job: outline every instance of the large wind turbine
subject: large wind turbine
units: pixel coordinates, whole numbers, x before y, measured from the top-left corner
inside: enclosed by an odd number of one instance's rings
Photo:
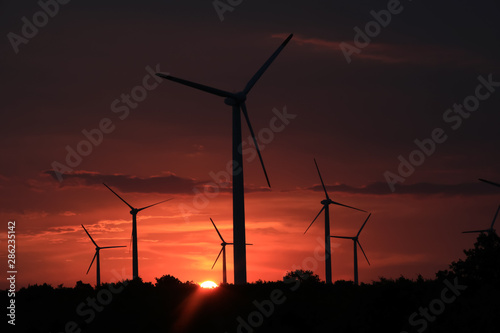
[[[480,181],[490,184],[494,186],[500,187],[500,184],[487,180],[483,179],[479,179]]]
[[[332,284],[331,259],[330,231],[330,226],[329,205],[333,204],[364,212],[366,211],[360,209],[345,205],[334,201],[329,198],[328,194],[321,175],[319,168],[315,159],[314,160],[317,169],[320,180],[325,193],[326,199],[321,201],[321,203],[323,206],[322,208],[308,227],[304,233],[305,234],[309,229],[322,212],[325,211],[325,280],[327,284]]]
[[[223,284],[227,284],[226,264],[226,245],[234,245],[234,243],[227,243],[223,238],[211,217],[210,219],[214,227],[222,242],[221,245],[222,247],[211,269],[213,269],[221,254],[222,252],[223,258],[222,257],[223,262]],[[252,244],[245,244],[248,245],[254,245]]]
[[[83,225],[81,225],[95,246],[96,251],[91,263],[88,269],[86,275],[89,272],[95,259],[97,258],[96,265],[96,285],[100,287],[100,250],[103,249],[116,248],[127,247],[125,246],[117,246],[99,247],[86,229]]]
[[[338,236],[330,236],[333,238],[349,239],[353,240],[354,244],[354,282],[357,286],[358,284],[358,269],[357,250],[357,246],[358,244],[368,264],[370,265],[369,261],[358,239],[361,232],[371,215],[371,212],[361,227],[358,232],[356,236],[352,237]]]
[[[495,229],[493,229],[494,224],[499,213],[500,209],[500,204],[495,214],[492,222],[490,228],[482,230],[465,231],[462,233],[480,233],[484,232],[488,234],[488,235],[493,234],[497,235],[496,234]]]
[[[104,183],[102,184],[105,186],[131,209],[130,213],[132,216],[132,236],[133,258],[133,279],[137,279],[139,277],[138,270],[138,258],[137,237],[137,213],[143,210],[159,204],[173,199],[167,199],[145,207],[139,208],[135,208],[127,202],[108,186]]]
[[[246,264],[245,231],[244,192],[243,163],[242,152],[241,113],[243,113],[255,145],[269,188],[270,185],[268,177],[254,132],[250,122],[245,103],[248,93],[283,49],[293,36],[291,33],[288,37],[247,83],[243,91],[233,93],[182,79],[173,76],[160,73],[156,73],[157,76],[218,96],[225,98],[224,103],[232,107],[232,156],[233,160],[232,171],[233,201],[233,230],[234,252],[234,280],[235,284],[243,284],[247,283]]]

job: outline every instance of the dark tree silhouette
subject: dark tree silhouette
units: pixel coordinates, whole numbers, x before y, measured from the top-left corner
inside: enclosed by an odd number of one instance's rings
[[[287,272],[282,281],[264,281],[243,285],[227,284],[213,290],[204,290],[192,282],[182,282],[174,276],[166,275],[156,279],[155,284],[137,279],[102,285],[96,288],[79,280],[73,288],[54,288],[48,284],[27,286],[16,293],[16,309],[19,315],[15,330],[22,332],[123,332],[151,332],[252,332],[256,333],[275,332],[415,332],[425,329],[425,333],[442,332],[466,333],[473,332],[499,332],[498,315],[500,311],[500,241],[494,234],[480,234],[474,248],[464,251],[467,258],[451,263],[450,270],[437,272],[437,279],[425,279],[419,275],[415,281],[402,276],[396,279],[381,278],[369,284],[365,283],[357,286],[351,281],[337,281],[333,286],[320,281],[319,276],[308,270],[296,270]],[[7,291],[0,289],[0,299],[7,300]],[[456,289],[456,284],[467,288]],[[427,320],[423,311],[428,312]]]
[[[449,267],[451,271],[440,271],[436,274],[438,278],[446,278],[451,276],[455,276],[462,280],[471,283],[498,283],[500,280],[500,238],[494,233],[481,233],[477,238],[476,242],[473,249],[463,250],[466,256],[465,260],[460,259],[457,261],[451,263]]]
[[[300,269],[298,270],[286,272],[285,277],[284,275],[283,280],[291,280],[289,279],[297,280],[301,282],[314,283],[320,283],[320,279],[318,275],[314,274],[314,272],[310,270],[304,270]]]
[[[155,278],[156,282],[155,286],[157,287],[170,286],[177,286],[182,284],[182,282],[177,278],[173,276],[166,274],[168,275],[163,275],[163,276],[159,278]]]
[[[75,290],[86,291],[90,292],[93,291],[93,287],[90,284],[84,283],[80,280],[78,281],[77,281],[75,286],[74,288]]]

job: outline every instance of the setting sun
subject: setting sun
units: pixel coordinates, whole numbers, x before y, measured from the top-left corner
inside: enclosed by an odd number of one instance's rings
[[[211,281],[205,281],[201,283],[200,282],[200,286],[203,288],[217,288],[218,286],[215,282]]]

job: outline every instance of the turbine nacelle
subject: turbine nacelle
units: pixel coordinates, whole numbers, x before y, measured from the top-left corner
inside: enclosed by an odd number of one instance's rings
[[[234,95],[225,99],[224,98],[224,103],[227,105],[233,106],[242,104],[243,103],[246,101],[246,96],[245,92],[239,92],[234,94],[232,94]]]
[[[139,209],[133,208],[130,212],[131,215],[136,215],[139,211]]]

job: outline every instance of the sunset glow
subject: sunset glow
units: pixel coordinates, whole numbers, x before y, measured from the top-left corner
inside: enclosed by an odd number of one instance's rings
[[[200,287],[209,289],[210,288],[217,288],[218,286],[215,282],[211,281],[203,281],[205,282],[200,283]]]

